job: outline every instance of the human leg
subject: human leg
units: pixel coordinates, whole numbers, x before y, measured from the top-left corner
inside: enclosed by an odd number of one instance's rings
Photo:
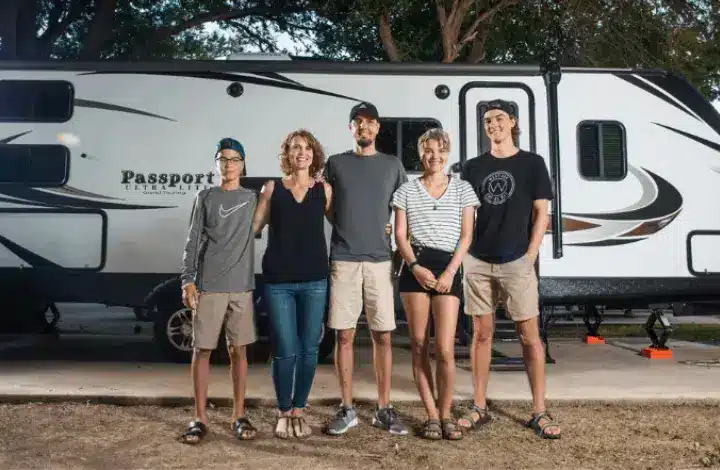
[[[532,420],[528,423],[543,437],[559,437],[560,429],[552,420],[546,409],[545,394],[546,379],[545,374],[545,354],[544,345],[540,335],[539,320],[539,297],[537,277],[533,265],[525,256],[503,266],[503,282],[506,298],[505,302],[508,315],[515,322],[518,336],[522,346],[524,362],[532,395],[533,407]]]
[[[391,376],[392,370],[392,354],[391,333],[396,329],[394,289],[391,272],[391,261],[381,262],[362,262],[363,290],[363,303],[373,343],[373,360],[378,391],[378,405],[372,424],[386,430],[393,434],[406,435],[408,431],[390,403]]]
[[[360,315],[362,307],[362,281],[361,263],[356,262],[335,261],[331,262],[330,288],[330,308],[328,326],[336,330],[336,342],[334,354],[335,367],[340,387],[342,400],[338,411],[327,427],[327,433],[334,435],[344,434],[349,428],[358,425],[357,414],[352,402],[352,381],[354,362],[353,346],[357,321]]]
[[[299,290],[297,301],[297,317],[299,345],[298,356],[295,371],[295,380],[292,405],[292,420],[294,433],[298,437],[306,437],[312,433],[302,414],[307,405],[307,401],[314,380],[318,358],[318,345],[322,329],[322,324],[327,303],[327,280],[303,283]]]
[[[460,300],[456,295],[435,295],[432,299],[432,309],[435,322],[435,334],[437,365],[438,403],[440,418],[443,424],[445,437],[452,440],[462,439],[462,433],[455,426],[451,413],[455,374],[455,359],[454,354],[455,338]]]
[[[297,331],[295,290],[292,284],[265,284],[265,296],[268,309],[268,316],[273,339],[272,343],[273,347],[272,377],[275,390],[278,409],[278,419],[276,423],[275,435],[280,438],[286,438],[290,436],[290,413],[292,409],[293,381],[293,376],[296,365],[297,349]]]
[[[429,330],[430,308],[430,294],[419,292],[401,292],[403,306],[406,313],[411,342],[411,354],[413,375],[415,383],[422,401],[425,407],[429,422],[425,425],[424,437],[437,440],[441,437],[439,427],[439,416],[435,401],[433,377],[429,357]]]
[[[185,443],[194,444],[200,441],[207,432],[208,422],[206,411],[210,369],[210,358],[212,351],[216,349],[229,297],[229,294],[200,292],[198,298],[198,304],[192,318],[193,334],[193,353],[191,367],[195,405],[195,417],[191,422],[182,438]]]
[[[463,264],[465,275],[463,291],[465,302],[465,314],[472,316],[473,334],[470,350],[471,364],[474,392],[474,400],[472,408],[468,413],[458,420],[458,425],[464,428],[474,429],[490,422],[491,418],[487,410],[486,395],[492,352],[492,341],[495,321],[494,314],[497,301],[492,270],[492,265],[468,255]]]
[[[252,291],[231,294],[225,321],[226,338],[229,352],[233,390],[233,404],[232,427],[237,437],[243,440],[253,439],[257,432],[256,428],[252,425],[245,415],[245,398],[247,378],[247,357],[246,353],[247,345],[254,343],[257,339],[254,317],[253,298]]]

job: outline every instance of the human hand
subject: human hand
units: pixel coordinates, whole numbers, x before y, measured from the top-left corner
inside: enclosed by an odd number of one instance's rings
[[[392,226],[389,222],[386,226],[386,234],[390,236],[391,234],[392,236]]]
[[[526,254],[526,258],[529,264],[533,266],[534,266],[535,263],[537,259],[539,253],[537,251],[530,249]]]
[[[325,180],[323,175],[322,172],[317,172],[319,173],[315,174],[311,180],[309,187],[311,188],[316,184],[320,184],[325,183]]]
[[[429,270],[419,265],[415,265],[412,269],[412,273],[418,282],[421,286],[428,290],[435,288],[437,281],[433,273]]]
[[[454,279],[454,273],[446,271],[444,271],[438,278],[435,286],[435,290],[440,293],[449,293]]]
[[[195,310],[197,306],[198,296],[196,285],[194,283],[190,283],[183,286],[182,291],[182,300],[184,305],[188,308]]]

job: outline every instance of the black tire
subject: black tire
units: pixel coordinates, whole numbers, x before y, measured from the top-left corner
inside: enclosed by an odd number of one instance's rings
[[[179,299],[177,304],[165,303],[154,311],[153,320],[153,337],[157,346],[164,357],[174,362],[189,363],[192,358],[192,348],[191,344],[192,338],[192,311],[184,306]],[[177,334],[171,333],[177,329]]]
[[[334,330],[328,327],[327,322],[324,322],[323,328],[323,332],[318,346],[318,362],[322,363],[323,362],[331,358],[334,350],[336,334]]]

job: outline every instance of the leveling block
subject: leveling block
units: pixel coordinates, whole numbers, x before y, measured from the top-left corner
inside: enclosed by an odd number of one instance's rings
[[[584,340],[585,344],[604,344],[606,343],[604,337],[600,336],[586,334]]]
[[[673,356],[671,348],[659,348],[651,346],[641,349],[641,355],[647,358],[652,359],[672,359]]]

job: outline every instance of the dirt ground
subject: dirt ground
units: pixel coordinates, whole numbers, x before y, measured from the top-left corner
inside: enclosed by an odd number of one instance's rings
[[[554,468],[569,469],[592,468],[654,469],[681,468],[720,468],[720,409],[717,403],[629,405],[628,404],[554,404],[551,409],[562,425],[562,440],[541,440],[520,424],[530,411],[526,405],[494,405],[496,420],[487,430],[466,435],[462,442],[427,441],[413,435],[396,437],[370,426],[371,407],[360,407],[361,425],[344,436],[332,437],[319,433],[333,410],[328,407],[313,407],[308,414],[316,434],[304,441],[276,439],[272,434],[274,410],[260,408],[250,409],[250,417],[261,432],[255,441],[244,442],[233,439],[229,427],[230,410],[226,408],[211,409],[211,433],[200,446],[187,446],[174,440],[191,417],[191,408],[175,408],[64,404],[0,405],[0,468],[108,469],[165,468],[217,469],[222,468],[295,469],[385,469]],[[398,406],[398,411],[415,427],[423,417],[422,407]]]

